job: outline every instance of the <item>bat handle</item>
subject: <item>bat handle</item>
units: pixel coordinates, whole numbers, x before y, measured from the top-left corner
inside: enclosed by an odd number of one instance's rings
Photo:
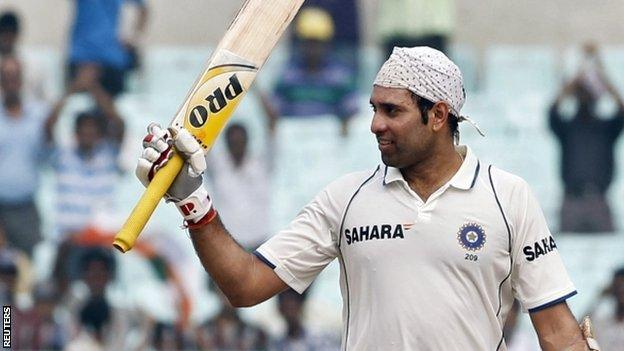
[[[182,169],[185,160],[175,151],[172,157],[163,168],[158,171],[128,217],[126,221],[114,239],[113,246],[124,253],[132,249],[138,237],[144,228],[158,204],[169,188],[176,177]]]

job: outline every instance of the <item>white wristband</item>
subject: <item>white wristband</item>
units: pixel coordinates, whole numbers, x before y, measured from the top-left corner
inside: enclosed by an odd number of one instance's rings
[[[186,198],[180,201],[175,203],[176,206],[184,218],[185,222],[195,223],[206,215],[212,207],[212,202],[208,195],[207,190],[202,186],[201,186]]]

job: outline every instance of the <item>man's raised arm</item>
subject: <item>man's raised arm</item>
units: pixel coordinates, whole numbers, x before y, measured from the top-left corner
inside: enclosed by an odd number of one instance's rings
[[[215,281],[222,291],[228,298],[231,304],[236,307],[246,307],[255,305],[264,301],[284,290],[289,288],[270,267],[253,254],[246,251],[234,240],[224,227],[218,215],[214,220],[202,227],[190,230],[194,247],[205,269]]]
[[[146,187],[155,174],[172,156],[172,143],[186,160],[186,164],[167,192],[166,197],[168,201],[173,202],[181,213],[190,231],[194,247],[204,267],[234,307],[245,307],[254,305],[264,301],[288,287],[270,267],[253,254],[248,252],[237,243],[223,225],[202,182],[202,174],[206,167],[206,162],[200,146],[186,130],[182,129],[172,138],[172,131],[164,129],[154,123],[148,126],[148,133],[143,142],[144,150],[136,168],[136,175]]]

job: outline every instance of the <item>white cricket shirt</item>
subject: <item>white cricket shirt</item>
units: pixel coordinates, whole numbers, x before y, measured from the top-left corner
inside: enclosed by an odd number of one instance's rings
[[[256,252],[289,286],[300,292],[306,289],[323,268],[335,258],[339,259],[341,270],[340,284],[343,302],[342,350],[506,350],[501,328],[515,296],[524,308],[532,312],[562,301],[576,293],[564,267],[541,210],[526,182],[516,176],[480,163],[468,147],[459,147],[465,159],[457,173],[424,203],[409,187],[398,169],[382,166],[373,171],[349,174],[332,183],[304,208],[288,227],[264,243]]]

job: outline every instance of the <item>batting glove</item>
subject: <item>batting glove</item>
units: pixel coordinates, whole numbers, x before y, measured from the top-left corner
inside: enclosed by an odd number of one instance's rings
[[[216,217],[216,212],[212,206],[212,202],[206,190],[203,186],[202,175],[207,166],[202,148],[190,133],[185,129],[174,131],[163,129],[159,124],[151,123],[147,129],[148,133],[143,140],[143,151],[138,161],[135,173],[143,185],[147,187],[154,176],[171,158],[174,152],[173,145],[185,160],[185,165],[165,194],[166,201],[174,203],[184,218],[185,223],[187,227],[193,229],[203,226]]]

